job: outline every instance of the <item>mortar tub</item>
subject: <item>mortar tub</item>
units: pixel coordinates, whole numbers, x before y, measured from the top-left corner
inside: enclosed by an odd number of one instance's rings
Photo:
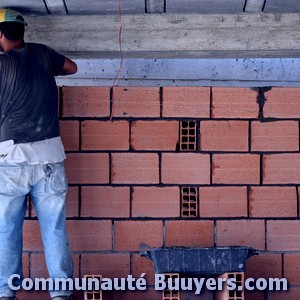
[[[259,255],[258,251],[250,247],[242,247],[238,246],[222,247],[198,248],[177,247],[161,248],[153,248],[142,246],[140,249],[140,255],[151,259],[154,265],[155,273],[159,274],[168,273],[193,274],[204,275],[220,275],[229,272],[244,272],[245,270],[247,259],[255,255]]]

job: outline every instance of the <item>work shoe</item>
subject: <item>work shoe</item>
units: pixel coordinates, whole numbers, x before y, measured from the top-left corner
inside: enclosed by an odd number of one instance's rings
[[[69,296],[57,296],[51,299],[54,300],[76,300],[75,294],[74,296],[73,294]]]

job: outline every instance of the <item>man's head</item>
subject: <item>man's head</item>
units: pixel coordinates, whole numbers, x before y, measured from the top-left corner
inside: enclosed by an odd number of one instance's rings
[[[0,12],[0,32],[4,35],[7,40],[12,41],[16,41],[23,40],[24,36],[25,26],[27,25],[24,20],[23,16],[18,12],[14,10],[7,8],[5,9],[1,9]]]

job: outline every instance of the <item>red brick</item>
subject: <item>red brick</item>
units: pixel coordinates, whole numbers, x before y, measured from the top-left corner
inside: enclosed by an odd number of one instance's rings
[[[132,123],[131,132],[131,145],[134,150],[176,150],[176,145],[178,141],[178,121],[137,121]]]
[[[250,201],[249,208],[251,217],[297,217],[297,202],[296,187],[251,187],[250,194]]]
[[[265,93],[266,100],[264,107],[264,117],[281,118],[300,118],[300,88],[271,88],[273,89]]]
[[[147,290],[145,291],[137,291],[139,290],[131,291],[119,291],[114,293],[114,300],[139,300],[143,299],[144,300],[161,300],[162,298],[162,291],[157,291],[153,288],[147,288]]]
[[[144,277],[149,285],[154,285],[155,283],[155,274],[153,262],[149,259],[144,257],[142,257],[138,254],[133,254],[132,257],[132,273],[133,277],[138,278],[140,277],[142,273],[146,273],[145,277]]]
[[[112,250],[112,226],[111,221],[102,221],[96,220],[92,221],[88,220],[67,220],[67,226],[69,239],[72,251],[91,251],[108,250]]]
[[[140,244],[144,243],[152,247],[161,247],[163,243],[163,226],[162,221],[115,221],[115,251],[138,251]]]
[[[163,117],[173,117],[204,118],[210,118],[210,87],[163,87]]]
[[[65,150],[70,151],[78,151],[79,149],[79,122],[77,121],[60,121],[60,131],[63,144],[64,144]]]
[[[82,276],[95,274],[96,275],[102,275],[103,277],[114,278],[126,278],[130,273],[130,254],[81,254],[81,272]]]
[[[110,112],[110,87],[63,87],[62,90],[63,101],[62,108],[62,117],[102,117],[109,116]]]
[[[129,125],[127,121],[116,121],[112,122],[108,121],[86,121],[82,123],[82,149],[85,150],[129,150]]]
[[[30,259],[30,274],[32,279],[37,278],[49,278],[49,274],[47,268],[44,254],[31,254]],[[73,261],[74,273],[74,278],[78,278],[79,276],[79,254],[73,254],[72,257]]]
[[[250,257],[247,261],[246,268],[246,277],[249,278],[256,278],[254,279],[263,278],[281,278],[282,276],[282,255],[280,254],[266,254],[262,253],[257,256]]]
[[[287,278],[288,281],[290,285],[300,285],[300,254],[291,254],[285,253],[284,256],[284,277]]]
[[[118,117],[160,117],[160,91],[159,87],[114,87],[113,98],[114,99],[113,106],[113,116]]]
[[[200,189],[200,217],[240,217],[247,216],[247,187],[202,187]]]
[[[22,254],[22,260],[23,276],[24,278],[28,278],[29,276],[30,263],[29,258],[29,254]]]
[[[180,192],[178,187],[135,187],[134,189],[132,203],[132,213],[133,217],[180,217]]]
[[[300,154],[296,153],[294,154],[284,154],[264,155],[263,160],[263,184],[285,184],[300,183]]]
[[[212,151],[248,151],[248,121],[203,121],[200,125],[200,146],[201,150]]]
[[[47,300],[51,300],[51,298],[48,292],[46,291],[39,291],[29,290],[31,291],[21,289],[21,290],[17,292],[17,294],[18,300],[42,300],[40,299]]]
[[[205,300],[216,300],[218,299],[214,297],[214,292],[209,290],[205,288],[205,283],[204,285],[200,295],[196,294],[195,293],[196,288],[195,288],[191,291],[180,291],[180,299],[183,300],[200,300],[198,299]]]
[[[42,251],[43,249],[42,241],[39,226],[39,224],[37,220],[26,220],[24,221],[23,232],[23,250],[26,251]]]
[[[82,187],[81,217],[99,217],[110,218],[129,217],[129,207],[130,191],[129,187],[92,186],[87,187]]]
[[[288,291],[279,291],[273,292],[275,291],[269,291],[268,294],[268,298],[266,299],[275,300],[299,300],[300,296],[300,288],[298,287],[294,287],[292,288],[288,288]]]
[[[265,291],[254,290],[252,291],[245,290],[244,292],[244,296],[246,300],[263,300],[267,299],[265,297]]]
[[[298,122],[292,121],[277,121],[275,122],[268,122],[264,123],[260,122],[252,122],[251,129],[251,150],[254,151],[295,151],[299,150],[299,131]]]
[[[145,154],[141,153],[112,153],[112,183],[133,183],[137,184],[142,183],[159,183],[159,162],[158,155],[154,153],[149,153]]]
[[[78,195],[78,187],[69,187],[66,199],[66,211],[67,217],[77,217],[78,215],[78,202],[79,204]]]
[[[185,153],[162,153],[162,183],[183,184],[208,184],[210,181],[210,156],[205,154]]]
[[[258,184],[260,181],[260,159],[259,155],[243,154],[217,154],[213,156],[213,173],[212,177],[213,183],[234,184]]]
[[[232,246],[234,245],[239,246],[249,246],[259,250],[264,250],[265,246],[265,226],[263,220],[229,220],[227,221],[217,221],[217,246]]]
[[[257,92],[250,89],[245,88],[241,88],[215,87],[212,92],[212,104],[213,108],[212,113],[213,118],[258,118],[259,107],[257,103]]]
[[[275,221],[271,220],[267,222],[267,251],[300,251],[300,220],[277,220]]]
[[[104,153],[68,153],[67,156],[67,160],[65,161],[67,174],[69,183],[75,183],[79,184],[90,183],[88,184],[96,183],[100,184],[109,182],[109,158],[108,154]]]
[[[166,246],[175,246],[198,247],[209,247],[214,245],[214,225],[213,221],[188,221],[166,221]]]

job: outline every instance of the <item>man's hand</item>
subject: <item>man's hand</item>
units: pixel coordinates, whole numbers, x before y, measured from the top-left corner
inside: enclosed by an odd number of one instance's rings
[[[62,73],[61,71],[60,75],[68,75],[73,74],[77,72],[77,66],[75,62],[74,62],[70,59],[66,57],[65,58],[65,62],[63,66]]]

